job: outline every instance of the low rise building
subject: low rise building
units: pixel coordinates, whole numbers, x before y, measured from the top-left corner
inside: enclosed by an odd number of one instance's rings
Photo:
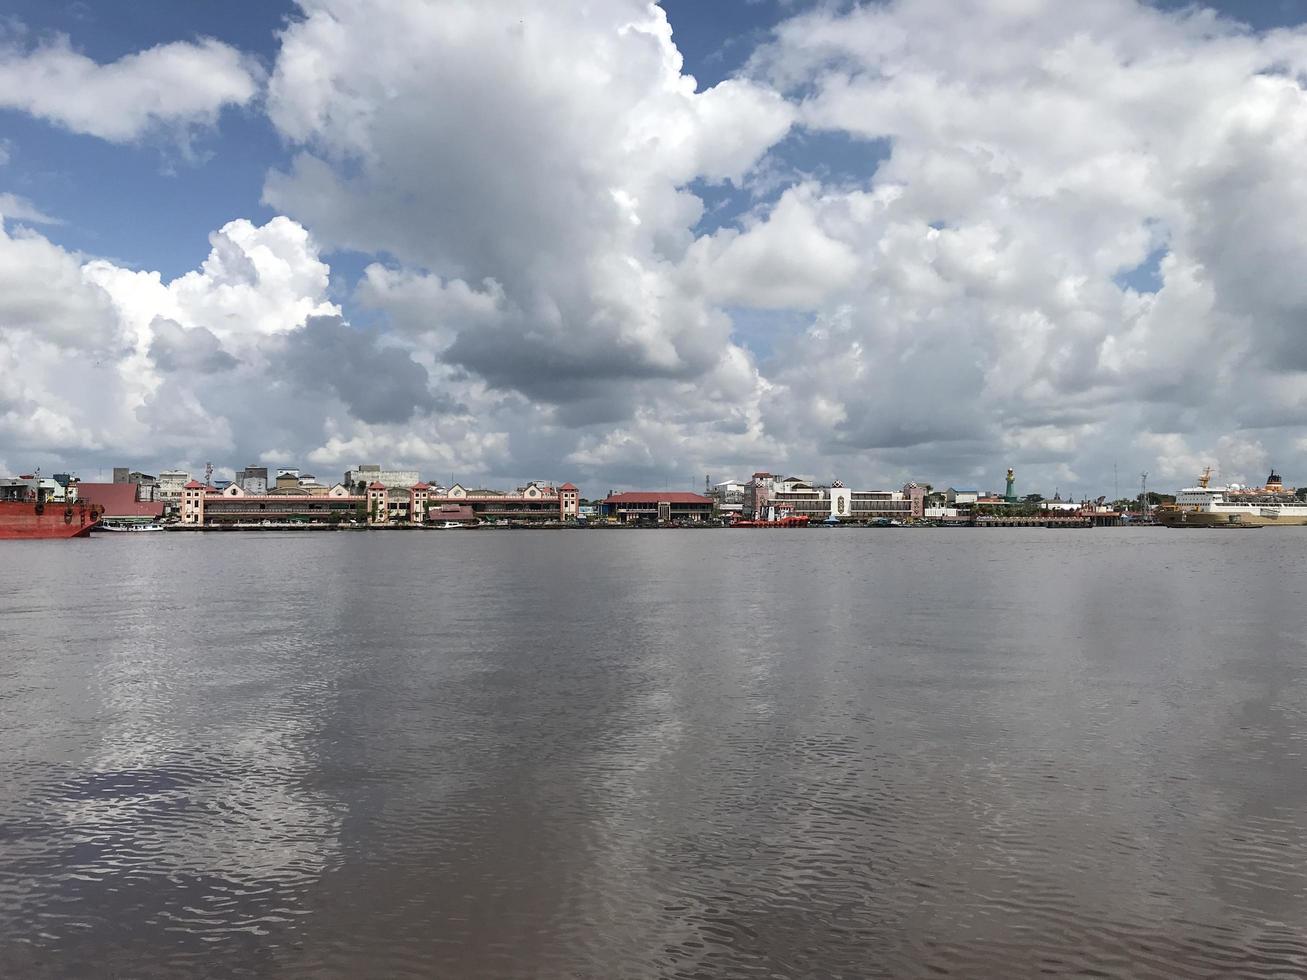
[[[180,510],[181,523],[190,526],[218,526],[222,525],[294,522],[299,523],[342,523],[350,521],[368,522],[367,496],[350,494],[339,485],[323,496],[290,492],[258,494],[247,493],[239,483],[232,482],[223,490],[191,480],[183,489]]]
[[[81,482],[77,486],[78,499],[103,508],[103,520],[108,523],[147,523],[155,521],[162,517],[167,505],[163,500],[142,499],[141,493],[144,487],[134,482],[94,483]]]
[[[181,502],[181,523],[193,526],[273,522],[340,523],[350,521],[383,527],[397,527],[435,523],[475,524],[481,521],[516,523],[541,523],[575,519],[579,507],[579,490],[569,482],[559,487],[535,482],[511,492],[466,489],[457,484],[448,490],[418,481],[408,487],[388,487],[378,480],[367,484],[359,494],[343,483],[329,488],[292,486],[290,473],[277,477],[285,485],[266,494],[250,494],[235,482],[220,490],[192,480],[184,486]]]
[[[900,490],[853,490],[837,480],[828,486],[818,485],[804,476],[780,478],[765,472],[755,473],[745,490],[743,515],[746,519],[770,521],[789,516],[807,516],[811,522],[875,522],[888,520],[906,522],[922,518],[925,513],[925,487],[915,483],[908,483]]]
[[[579,489],[570,482],[557,487],[545,482],[531,482],[510,492],[482,488],[468,489],[457,483],[447,489],[433,488],[428,499],[430,506],[456,505],[469,507],[479,520],[495,523],[541,523],[576,520],[579,512]]]
[[[676,522],[699,523],[711,520],[713,515],[713,501],[708,497],[689,492],[656,491],[652,492],[631,492],[610,494],[602,503],[601,507],[603,516],[615,519],[620,523],[647,523],[651,524]]]

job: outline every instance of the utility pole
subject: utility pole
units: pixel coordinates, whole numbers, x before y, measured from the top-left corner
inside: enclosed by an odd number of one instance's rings
[[[1114,492],[1113,501],[1120,500],[1119,488],[1118,469],[1116,461],[1114,461]]]

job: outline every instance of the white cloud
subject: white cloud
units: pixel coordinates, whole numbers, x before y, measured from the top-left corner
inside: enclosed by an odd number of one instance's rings
[[[25,198],[9,193],[0,193],[0,220],[7,219],[17,221],[24,221],[40,224],[53,225],[62,224],[61,220],[45,213]],[[4,159],[0,159],[1,165]]]
[[[284,135],[304,148],[288,171],[269,176],[266,200],[310,226],[329,243],[396,257],[401,269],[369,273],[362,295],[373,305],[392,305],[395,322],[414,323],[414,291],[422,281],[445,360],[551,404],[599,396],[598,388],[620,388],[645,378],[689,379],[711,370],[729,345],[729,322],[675,282],[675,263],[688,245],[702,204],[681,187],[695,178],[737,181],[790,126],[793,108],[767,88],[737,79],[700,93],[685,74],[662,9],[634,0],[584,6],[453,2],[432,8],[393,0],[304,0],[304,19],[288,28],[269,90],[269,113]],[[610,392],[610,407],[627,397],[618,390]]]
[[[378,457],[457,472],[463,467],[498,468],[507,464],[508,435],[493,424],[498,402],[475,381],[451,379],[442,365],[418,362],[400,340],[349,326],[328,297],[330,271],[304,227],[280,216],[260,226],[239,218],[210,235],[211,251],[199,268],[172,279],[68,252],[33,231],[0,234],[0,431],[7,458],[21,466],[96,465],[187,466],[197,471],[205,461],[304,460],[326,468]],[[455,399],[474,399],[479,411],[473,419]]]
[[[616,485],[781,466],[862,483],[997,481],[1010,464],[1032,490],[1103,492],[1113,466],[1186,483],[1208,462],[1252,481],[1267,461],[1287,458],[1307,417],[1306,181],[1299,165],[1307,150],[1307,29],[1258,34],[1196,9],[1166,12],[1138,2],[918,0],[817,8],[784,24],[743,75],[701,92],[684,72],[663,11],[641,0],[570,4],[302,0],[269,82],[267,112],[293,153],[265,182],[264,200],[288,217],[223,227],[204,266],[175,280],[69,255],[28,231],[1,238],[17,293],[0,301],[53,369],[68,323],[99,324],[100,347],[122,346],[116,390],[130,417],[107,405],[86,445],[191,446],[185,452],[302,454],[318,468],[370,458],[432,466],[438,475],[560,476]],[[771,150],[794,126],[843,138],[838,179]],[[741,184],[757,197],[743,219],[702,236],[700,182]],[[86,407],[55,384],[24,394],[41,400],[51,439],[82,431]],[[333,284],[320,249],[354,249],[369,257],[361,282]],[[339,354],[318,363],[316,389],[284,359],[316,338]],[[340,313],[330,297],[351,295],[370,327],[304,322]],[[360,386],[388,373],[401,380],[381,397],[350,384],[356,367]],[[248,92],[208,101],[201,122]]]
[[[256,64],[228,45],[212,39],[163,44],[102,65],[72,49],[66,37],[30,50],[0,45],[0,107],[21,110],[77,132],[116,142],[131,142],[155,127],[212,125],[225,106],[248,104],[259,92],[261,73]]]
[[[906,463],[937,477],[978,466],[1032,463],[1035,477],[1069,464],[1099,480],[1117,453],[1132,453],[1145,468],[1156,450],[1168,475],[1215,451],[1238,457],[1242,475],[1261,464],[1220,440],[1286,446],[1307,402],[1302,223],[1307,220],[1307,185],[1296,162],[1307,148],[1307,97],[1297,80],[1307,59],[1307,30],[1256,35],[1203,11],[1162,12],[1129,0],[1077,6],[1036,0],[1016,5],[899,0],[837,12],[825,7],[781,25],[775,43],[755,57],[752,72],[802,98],[802,123],[862,139],[889,139],[891,151],[868,186],[804,185],[786,193],[741,232],[725,231],[694,247],[696,276],[735,303],[811,308],[814,326],[762,369],[787,397],[768,419],[768,430],[796,444],[804,430],[829,453],[866,453],[854,465]],[[1160,290],[1141,294],[1120,282],[1160,248]],[[1195,452],[1131,437],[1142,428],[1206,448]],[[1273,431],[1229,435],[1245,424]]]

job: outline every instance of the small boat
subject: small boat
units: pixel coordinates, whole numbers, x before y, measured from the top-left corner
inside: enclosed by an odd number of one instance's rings
[[[167,530],[164,526],[156,523],[142,524],[106,524],[102,523],[97,529],[99,531],[126,533],[161,532]]]
[[[788,528],[809,527],[810,517],[805,515],[790,515],[777,518],[773,520],[734,520],[727,526],[731,528]]]

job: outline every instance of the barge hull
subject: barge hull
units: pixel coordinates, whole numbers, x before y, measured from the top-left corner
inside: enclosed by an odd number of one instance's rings
[[[100,509],[83,503],[68,505],[52,503],[38,505],[28,502],[0,502],[0,540],[62,539],[88,536],[100,519]]]

